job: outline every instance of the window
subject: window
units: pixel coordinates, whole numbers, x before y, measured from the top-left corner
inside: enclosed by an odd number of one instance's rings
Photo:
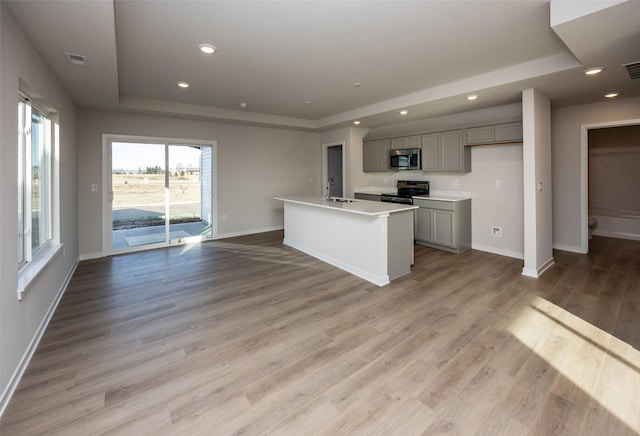
[[[54,113],[48,113],[35,105],[27,98],[21,95],[18,101],[18,229],[18,287],[17,292],[18,300],[22,300],[24,293],[29,290],[36,279],[60,252],[64,252],[63,244],[60,243],[59,216],[59,172],[58,168],[59,126],[50,119],[58,115]]]
[[[20,98],[18,105],[19,116],[18,137],[19,155],[18,170],[18,261],[19,268],[23,268],[39,256],[51,241],[52,237],[52,168],[51,164],[52,146],[52,123],[45,112],[34,107],[27,98]]]

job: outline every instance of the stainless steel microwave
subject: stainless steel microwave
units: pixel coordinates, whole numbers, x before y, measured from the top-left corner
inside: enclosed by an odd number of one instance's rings
[[[390,150],[389,159],[389,167],[393,170],[421,170],[421,148],[411,148],[409,149],[396,149]]]

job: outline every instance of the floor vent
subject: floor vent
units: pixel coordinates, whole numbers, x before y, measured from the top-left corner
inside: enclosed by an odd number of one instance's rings
[[[640,78],[640,61],[635,62],[630,63],[626,64],[621,65],[625,67],[629,76],[632,80]]]

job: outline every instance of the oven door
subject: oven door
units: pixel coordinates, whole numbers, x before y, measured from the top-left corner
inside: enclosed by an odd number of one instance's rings
[[[396,195],[390,194],[382,194],[381,197],[381,202],[404,204],[412,205],[413,201],[411,197],[401,197]]]

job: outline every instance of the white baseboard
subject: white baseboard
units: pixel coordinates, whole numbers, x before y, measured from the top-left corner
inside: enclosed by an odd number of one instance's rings
[[[95,252],[93,253],[82,254],[79,256],[79,260],[81,261],[95,259],[105,257],[105,254],[101,252]]]
[[[582,249],[581,247],[572,246],[561,244],[553,244],[553,249],[555,249],[563,251],[572,252],[580,254],[586,254]]]
[[[640,241],[640,235],[620,232],[611,232],[594,230],[592,235],[607,237],[622,239],[626,239],[631,240]]]
[[[280,226],[275,226],[256,229],[245,230],[236,232],[220,233],[216,235],[215,239],[221,239],[240,236],[244,236],[254,234],[267,232],[279,230],[284,230],[284,225],[278,225]]]
[[[521,274],[529,277],[538,278],[552,266],[555,262],[553,256],[542,265],[539,268],[535,269],[524,267]]]
[[[480,244],[472,243],[472,249],[491,253],[513,258],[520,259],[520,260],[524,259],[524,253],[505,250],[493,247]]]
[[[44,317],[30,342],[13,374],[4,390],[0,399],[0,418],[7,406],[34,354],[41,339],[44,334],[49,323],[59,303],[62,298],[75,271],[79,263],[77,258],[72,267],[68,273],[57,294],[48,309]]]

